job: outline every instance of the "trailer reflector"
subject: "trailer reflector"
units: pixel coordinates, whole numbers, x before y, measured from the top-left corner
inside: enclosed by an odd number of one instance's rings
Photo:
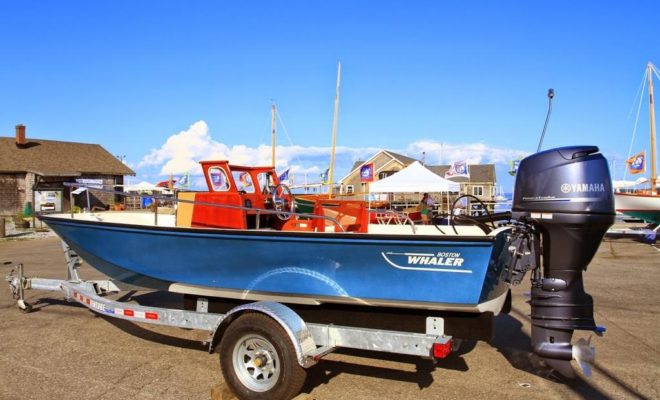
[[[437,359],[442,359],[447,357],[452,351],[452,340],[449,340],[445,343],[434,343],[432,347],[432,349],[433,357]]]

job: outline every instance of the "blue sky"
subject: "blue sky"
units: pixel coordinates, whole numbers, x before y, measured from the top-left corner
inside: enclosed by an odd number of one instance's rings
[[[511,186],[506,163],[511,157],[535,152],[547,110],[547,88],[554,87],[556,94],[544,148],[577,144],[597,144],[608,158],[619,161],[615,176],[622,175],[622,160],[627,158],[634,118],[630,113],[647,61],[659,62],[660,4],[656,1],[611,2],[415,1],[342,2],[98,1],[60,2],[0,2],[0,136],[12,136],[16,123],[26,124],[28,137],[97,143],[126,160],[142,179],[157,181],[169,171],[179,174],[203,157],[231,157],[233,162],[270,163],[270,104],[275,100],[285,126],[280,125],[278,170],[287,167],[315,178],[328,165],[337,62],[342,62],[337,175],[342,176],[356,159],[364,159],[381,147],[419,158],[424,150],[430,163],[449,162],[462,158],[497,164],[499,182]],[[643,108],[633,153],[647,146],[648,116]]]

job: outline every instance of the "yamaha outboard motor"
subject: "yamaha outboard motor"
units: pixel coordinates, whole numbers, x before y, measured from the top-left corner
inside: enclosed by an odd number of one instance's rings
[[[587,268],[608,228],[613,224],[615,216],[611,181],[607,163],[596,146],[576,146],[553,149],[537,153],[521,161],[516,180],[512,211],[513,218],[528,225],[540,233],[543,271],[537,269],[532,278],[531,307],[533,349],[547,364],[565,376],[575,376],[569,361],[576,359],[589,376],[589,364],[593,361],[594,351],[583,338],[572,346],[571,341],[574,330],[587,330],[601,333],[603,329],[596,326],[593,315],[593,299],[584,290],[582,274]]]

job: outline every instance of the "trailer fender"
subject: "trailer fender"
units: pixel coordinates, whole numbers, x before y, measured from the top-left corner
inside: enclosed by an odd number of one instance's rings
[[[211,339],[209,343],[209,352],[213,353],[216,347],[223,335],[226,329],[237,317],[246,312],[257,312],[267,315],[281,325],[288,335],[295,349],[298,362],[303,368],[307,368],[317,363],[312,355],[316,349],[316,345],[311,333],[305,323],[300,316],[288,307],[280,303],[264,301],[245,304],[231,309],[217,324],[211,335]]]

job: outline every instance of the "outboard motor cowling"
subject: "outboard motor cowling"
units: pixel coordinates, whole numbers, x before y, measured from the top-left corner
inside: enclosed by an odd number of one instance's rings
[[[516,179],[512,213],[514,219],[533,226],[540,233],[542,252],[542,275],[538,271],[532,280],[531,312],[532,324],[532,344],[534,351],[550,365],[564,375],[572,377],[573,371],[569,363],[572,358],[583,359],[593,358],[589,345],[578,347],[571,345],[573,330],[590,330],[598,332],[593,316],[593,299],[584,290],[582,275],[597,250],[606,231],[615,222],[614,201],[609,170],[606,160],[595,146],[574,146],[554,149],[534,154],[521,161]]]

